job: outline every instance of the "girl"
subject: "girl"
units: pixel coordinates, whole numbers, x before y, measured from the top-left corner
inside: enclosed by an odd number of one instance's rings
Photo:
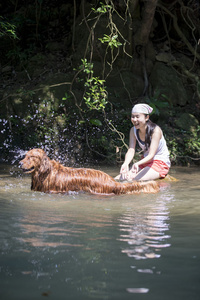
[[[116,177],[116,179],[132,181],[130,180],[154,180],[160,178],[164,178],[167,174],[169,170],[170,166],[169,153],[164,136],[160,127],[154,123],[149,120],[149,115],[153,110],[153,108],[146,104],[137,104],[132,108],[131,121],[134,126],[130,129],[129,148],[125,156],[125,160],[122,166],[121,165],[120,175]],[[129,171],[129,165],[133,158],[135,154],[136,141],[144,152],[142,159],[137,162],[133,164],[132,168]]]

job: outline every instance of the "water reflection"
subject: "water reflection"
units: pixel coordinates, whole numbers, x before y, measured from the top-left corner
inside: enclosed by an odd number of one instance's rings
[[[99,240],[107,239],[107,237],[102,235],[102,228],[112,227],[112,219],[110,215],[105,215],[102,219],[102,213],[99,211],[93,211],[94,207],[90,205],[90,199],[87,199],[87,195],[52,195],[48,195],[32,192],[31,193],[22,195],[25,197],[25,201],[20,199],[17,208],[18,222],[15,223],[15,230],[18,232],[14,238],[20,243],[20,251],[26,251],[28,247],[55,248],[59,247],[67,249],[70,247],[88,249],[89,243]],[[95,230],[93,233],[94,228],[99,229],[99,235]],[[30,201],[26,201],[28,197]],[[37,194],[39,197],[35,198]],[[23,210],[22,214],[19,213]]]
[[[167,233],[169,229],[169,211],[167,205],[172,198],[173,200],[173,195],[165,195],[161,198],[158,198],[154,204],[149,207],[147,206],[143,208],[141,207],[139,211],[131,210],[124,213],[120,219],[120,241],[126,242],[126,246],[122,249],[122,253],[126,253],[128,257],[132,257],[137,260],[154,258],[158,258],[161,256],[160,251],[162,248],[171,247],[169,240],[171,236]]]

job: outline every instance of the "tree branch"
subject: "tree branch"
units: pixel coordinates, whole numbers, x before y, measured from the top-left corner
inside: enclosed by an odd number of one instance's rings
[[[172,18],[174,27],[177,33],[181,39],[185,44],[188,48],[191,53],[200,60],[200,53],[199,55],[187,39],[184,34],[181,30],[178,24],[178,21],[177,16],[172,13],[167,8],[162,5],[163,4],[158,3],[157,6],[161,8],[164,11]]]

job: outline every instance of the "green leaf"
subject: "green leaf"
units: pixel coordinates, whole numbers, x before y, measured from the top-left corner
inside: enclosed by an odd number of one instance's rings
[[[80,125],[85,124],[85,121],[83,120],[81,120],[77,123]]]
[[[99,127],[103,125],[102,124],[100,120],[96,119],[90,119],[90,122],[91,124]]]

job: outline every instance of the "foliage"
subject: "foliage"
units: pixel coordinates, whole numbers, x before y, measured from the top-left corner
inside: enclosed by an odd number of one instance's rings
[[[199,160],[200,154],[200,126],[198,126],[196,130],[194,130],[191,132],[187,132],[180,129],[176,129],[174,130],[176,131],[172,132],[169,126],[168,131],[168,132],[165,138],[167,138],[166,139],[170,154],[170,157],[172,164],[180,165],[178,164],[185,165],[200,161]]]
[[[108,10],[109,9],[113,8],[112,7],[112,6],[107,4],[105,5],[104,3],[100,2],[100,7],[96,8],[98,9],[92,8],[92,9],[94,12],[99,14],[100,13],[106,13]]]
[[[159,92],[161,91],[157,90],[154,93],[154,95],[147,98],[146,101],[153,109],[153,113],[151,113],[159,116],[160,115],[160,111],[164,109],[168,109],[169,107],[169,102],[167,100],[167,96]]]
[[[103,45],[103,43],[108,43],[108,46],[113,50],[114,47],[117,48],[123,44],[118,41],[118,35],[116,35],[118,34],[109,36],[107,35],[105,33],[103,38],[99,38],[99,39]]]
[[[179,146],[179,144],[176,138],[172,137],[169,135],[165,137],[166,139],[167,144],[169,151],[170,155],[170,159],[172,163],[175,163],[177,160],[177,156],[180,155]]]
[[[4,19],[2,18],[4,17],[0,16],[0,38],[4,36],[7,36],[13,39],[17,39],[18,38],[16,34],[16,26],[13,24],[12,24]]]
[[[14,49],[9,50],[6,56],[9,60],[11,60],[15,63],[19,63],[20,65],[24,65],[27,61],[33,54],[34,50],[32,45],[31,44],[29,48],[24,50],[19,46],[18,45],[13,48]]]
[[[188,136],[184,138],[185,147],[186,151],[186,155],[198,157],[200,157],[200,126],[198,126],[197,129],[192,131]]]
[[[89,109],[93,109],[100,110],[104,109],[106,104],[107,104],[107,93],[105,88],[104,85],[105,80],[101,80],[97,77],[93,77],[89,79],[88,79],[86,83],[85,84],[86,87],[88,87],[88,91],[86,92],[86,96],[84,96],[84,98],[85,102]]]
[[[88,62],[87,63],[87,59],[81,59],[82,63],[83,64],[79,66],[79,70],[83,72],[87,75],[84,82],[84,85],[86,88],[85,96],[83,98],[85,102],[85,103],[90,110],[104,110],[107,103],[107,93],[106,89],[104,85],[105,80],[99,79],[99,77],[94,77],[93,74],[94,73],[93,68],[93,64]]]

